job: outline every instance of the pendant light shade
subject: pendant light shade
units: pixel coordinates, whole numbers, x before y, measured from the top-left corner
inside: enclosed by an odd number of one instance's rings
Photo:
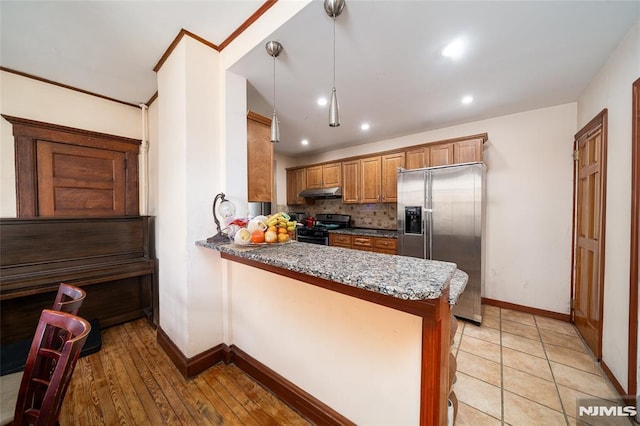
[[[340,125],[339,112],[339,107],[336,93],[336,89],[337,88],[333,87],[331,96],[329,112],[329,127],[337,127]]]
[[[270,141],[273,143],[278,143],[280,138],[279,131],[279,125],[277,115],[275,111],[274,110],[272,117],[270,132]]]
[[[335,78],[336,61],[335,60],[335,18],[340,15],[345,5],[345,0],[324,0],[324,7],[325,11],[333,20],[333,84],[329,112],[329,127],[336,127],[340,126],[339,107],[337,96]]]
[[[273,112],[271,125],[270,132],[270,139],[272,143],[278,143],[280,138],[279,131],[279,123],[276,111],[276,91],[275,84],[276,80],[275,71],[275,62],[276,57],[280,54],[282,50],[282,46],[279,42],[275,41],[268,41],[265,46],[268,54],[273,57]]]
[[[324,8],[326,13],[331,17],[335,17],[339,16],[344,8],[345,4],[345,0],[324,0]]]

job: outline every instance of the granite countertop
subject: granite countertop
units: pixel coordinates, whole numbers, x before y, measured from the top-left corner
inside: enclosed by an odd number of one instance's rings
[[[377,253],[304,243],[295,241],[285,244],[242,246],[231,243],[209,243],[197,240],[196,245],[251,260],[339,283],[406,300],[422,300],[439,298],[446,287],[450,287],[449,302],[454,305],[466,285],[468,278],[467,274],[457,269],[454,263],[426,260],[409,257]]]
[[[392,230],[386,229],[357,228],[345,228],[343,229],[329,230],[330,233],[352,235],[367,236],[387,238],[397,238],[397,230],[393,229]]]

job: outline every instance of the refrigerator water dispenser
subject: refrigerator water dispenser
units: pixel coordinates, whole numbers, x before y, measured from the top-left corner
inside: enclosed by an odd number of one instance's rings
[[[416,234],[420,235],[423,233],[422,224],[422,207],[418,206],[405,206],[405,234]]]

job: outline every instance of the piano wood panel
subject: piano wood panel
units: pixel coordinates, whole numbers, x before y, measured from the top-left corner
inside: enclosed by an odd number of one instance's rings
[[[63,282],[82,287],[87,293],[87,298],[79,314],[88,319],[98,319],[103,328],[144,316],[157,322],[157,294],[154,276],[155,262],[152,255],[151,218],[138,216],[106,218],[64,218],[0,219],[0,287],[1,343],[4,344],[32,336],[41,309],[50,307],[59,283]]]

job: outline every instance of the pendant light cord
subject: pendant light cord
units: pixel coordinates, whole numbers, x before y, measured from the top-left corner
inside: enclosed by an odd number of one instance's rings
[[[276,61],[276,57],[274,54],[273,59],[273,100],[274,114],[276,111],[276,69],[275,65]]]
[[[336,72],[336,53],[335,42],[336,38],[335,33],[335,13],[333,16],[333,86],[335,90],[336,82],[336,76],[335,78]]]

